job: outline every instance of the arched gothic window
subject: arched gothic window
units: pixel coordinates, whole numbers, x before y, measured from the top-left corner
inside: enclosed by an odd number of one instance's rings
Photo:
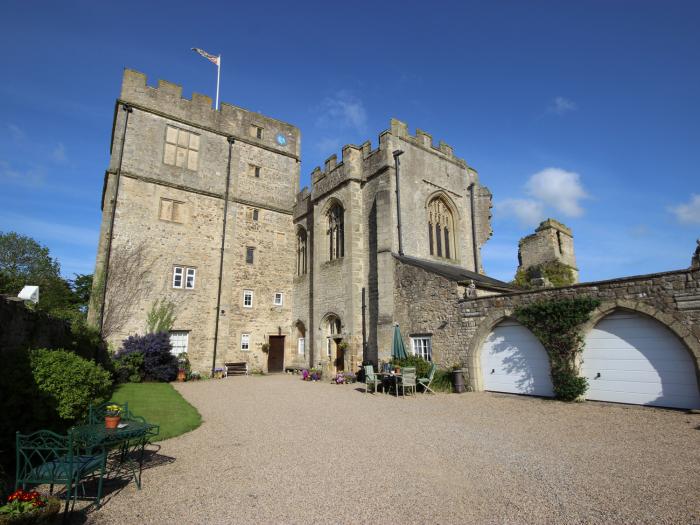
[[[430,254],[431,255],[443,258],[452,259],[456,258],[455,249],[455,236],[454,219],[451,211],[442,197],[436,197],[428,204],[428,218]]]
[[[328,212],[328,229],[329,251],[329,260],[332,260],[340,258],[344,256],[344,210],[340,204],[337,203],[332,206]]]
[[[305,229],[299,228],[297,235],[297,275],[301,276],[307,274],[307,233]]]

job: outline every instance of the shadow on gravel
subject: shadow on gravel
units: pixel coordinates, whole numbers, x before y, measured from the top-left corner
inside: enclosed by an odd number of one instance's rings
[[[133,477],[119,473],[114,477],[110,477],[108,473],[103,480],[103,485],[101,503],[101,507],[109,504],[110,500],[119,493],[131,483],[135,483]],[[144,471],[155,468],[175,462],[176,458],[164,455],[159,453],[161,446],[157,444],[151,444],[144,452],[143,464],[142,469]],[[85,523],[88,519],[89,515],[97,510],[94,504],[92,501],[84,507],[70,512],[66,522],[72,525],[79,525]],[[98,479],[92,479],[82,484],[83,490],[79,494],[78,499],[79,503],[82,499],[89,500],[94,500],[97,493],[98,483]],[[130,459],[137,460],[133,454]],[[142,480],[142,484],[147,482],[147,480]]]

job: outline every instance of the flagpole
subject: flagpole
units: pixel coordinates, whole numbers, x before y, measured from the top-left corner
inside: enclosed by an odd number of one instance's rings
[[[219,108],[219,92],[220,74],[221,60],[221,56],[220,54],[218,58],[217,71],[217,77],[216,96],[215,109],[218,110]]]

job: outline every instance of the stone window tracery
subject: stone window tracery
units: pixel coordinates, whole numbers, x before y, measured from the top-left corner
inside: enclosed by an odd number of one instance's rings
[[[456,259],[454,236],[455,231],[453,214],[448,206],[442,197],[436,197],[428,204],[428,235],[430,251],[430,255],[450,259]]]
[[[344,257],[344,210],[340,204],[336,203],[330,209],[328,213],[328,229],[329,251],[329,261]]]

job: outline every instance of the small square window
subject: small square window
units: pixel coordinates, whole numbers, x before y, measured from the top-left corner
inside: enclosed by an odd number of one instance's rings
[[[259,126],[255,125],[251,125],[249,129],[249,135],[253,137],[258,139],[262,139],[263,137],[263,128]]]
[[[279,306],[283,305],[283,293],[279,292],[274,293],[274,298],[273,303],[275,306]]]
[[[241,337],[241,350],[246,351],[250,350],[250,334],[242,334]]]
[[[255,166],[254,173],[256,178],[260,178],[261,168],[260,166]]]
[[[418,336],[414,337],[411,337],[412,349],[413,354],[427,361],[432,361],[432,347],[431,336]]]
[[[258,209],[254,209],[252,215],[253,222],[254,221],[258,221],[259,217],[259,211]]]
[[[172,284],[173,288],[182,288],[183,284],[183,271],[184,271],[183,267],[179,267],[175,266],[173,270],[173,277]]]
[[[179,355],[182,353],[188,353],[188,339],[189,331],[170,331],[169,334],[170,335],[171,353],[175,355]]]
[[[253,292],[250,290],[244,290],[243,305],[244,307],[248,308],[252,308],[253,304]]]
[[[247,247],[246,250],[246,263],[249,264],[253,264],[254,260],[254,251],[255,251],[254,247]]]
[[[182,223],[183,221],[183,209],[184,203],[170,199],[165,198],[161,198],[160,203],[159,218],[164,221]]]

